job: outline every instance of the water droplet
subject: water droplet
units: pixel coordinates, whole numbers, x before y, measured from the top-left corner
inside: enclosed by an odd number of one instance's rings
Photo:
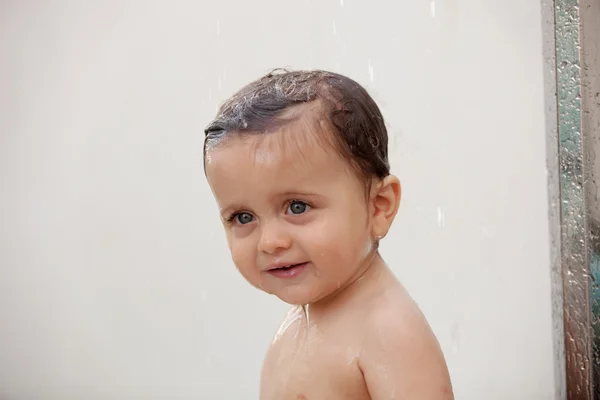
[[[445,225],[445,212],[441,206],[437,208],[437,214],[438,226],[440,227],[444,227]]]
[[[436,15],[435,0],[431,0],[430,5],[430,9],[432,18],[435,18]]]
[[[344,4],[344,0],[340,0],[340,4],[343,8]]]

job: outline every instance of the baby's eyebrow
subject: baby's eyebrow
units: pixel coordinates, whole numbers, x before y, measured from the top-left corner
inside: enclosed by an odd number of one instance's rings
[[[236,210],[239,210],[241,207],[237,205],[233,204],[234,205],[228,205],[224,207],[221,207],[219,210],[220,215],[223,217],[231,213]]]
[[[305,196],[314,197],[320,197],[322,196],[318,194],[313,192],[295,191],[286,191],[278,195],[284,197]]]

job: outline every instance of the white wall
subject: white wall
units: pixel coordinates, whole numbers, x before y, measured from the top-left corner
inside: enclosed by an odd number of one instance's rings
[[[242,280],[231,263],[214,204],[202,171],[202,130],[213,116],[218,103],[242,85],[275,67],[324,68],[347,74],[365,85],[379,103],[389,124],[392,167],[404,184],[404,199],[396,224],[381,248],[384,256],[424,310],[446,353],[457,399],[551,399],[554,392],[545,140],[541,5],[538,0],[426,0],[409,2],[350,0],[252,1],[10,1],[0,4],[0,399],[256,399],[261,358],[286,307],[276,299],[259,293]]]

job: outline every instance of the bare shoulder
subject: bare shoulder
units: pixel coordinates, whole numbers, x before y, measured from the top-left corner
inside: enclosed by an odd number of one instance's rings
[[[294,306],[289,310],[276,333],[268,349],[263,362],[261,374],[261,393],[267,392],[267,395],[261,395],[261,398],[273,398],[270,394],[271,386],[267,384],[267,379],[275,375],[281,375],[282,371],[286,364],[285,356],[293,353],[295,344],[293,339],[298,337],[298,333],[302,331],[302,327],[304,312],[302,307]]]
[[[430,341],[431,338],[437,347],[437,342],[425,317],[417,305],[402,285],[398,284],[386,288],[379,296],[372,298],[368,307],[368,317],[369,324],[365,325],[370,328],[365,332],[365,336],[375,340],[386,339],[386,335],[397,339],[398,340],[408,340],[412,341],[416,339]],[[370,329],[371,327],[380,329]]]
[[[364,375],[367,386],[372,399],[417,398],[425,400],[453,400],[451,384],[446,364],[438,342],[429,325],[419,308],[402,286],[398,285],[386,289],[384,293],[371,301],[363,335],[364,342],[359,365]]]
[[[266,362],[285,346],[289,344],[290,332],[294,336],[294,332],[298,331],[303,321],[304,312],[301,306],[293,306],[288,311],[273,338],[267,352],[265,362]]]

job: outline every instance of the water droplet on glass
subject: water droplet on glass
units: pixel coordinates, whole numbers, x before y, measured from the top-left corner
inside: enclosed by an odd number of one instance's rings
[[[430,5],[431,14],[432,18],[435,18],[436,10],[435,5],[435,1],[433,0],[431,0]]]
[[[343,8],[344,2],[344,0],[340,0],[340,4]]]

